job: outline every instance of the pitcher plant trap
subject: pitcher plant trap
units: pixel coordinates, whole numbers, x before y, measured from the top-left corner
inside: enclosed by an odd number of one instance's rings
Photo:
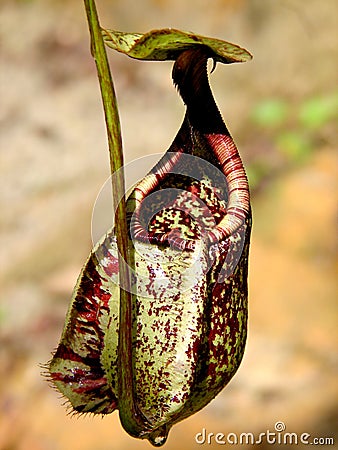
[[[249,61],[252,57],[249,52],[229,42],[173,29],[154,30],[144,34],[123,32],[100,28],[94,0],[84,0],[91,38],[91,51],[96,64],[106,122],[112,178],[114,227],[94,246],[80,274],[74,290],[59,344],[47,366],[48,378],[67,400],[75,412],[104,415],[118,410],[123,428],[133,437],[148,440],[155,446],[163,445],[172,426],[203,408],[225,387],[237,371],[243,356],[247,332],[248,290],[247,284],[251,218],[249,186],[240,155],[216,105],[208,80],[207,62],[228,64]],[[106,52],[106,46],[135,59],[153,61],[173,60],[172,80],[187,109],[182,124],[168,150],[144,178],[135,185],[129,196],[125,196],[122,143],[116,99]]]

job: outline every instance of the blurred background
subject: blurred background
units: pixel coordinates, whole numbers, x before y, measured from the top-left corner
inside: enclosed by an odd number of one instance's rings
[[[205,428],[208,433],[274,432],[274,423],[283,421],[288,432],[309,433],[313,437],[335,436],[337,420],[337,277],[335,227],[337,196],[336,118],[338,94],[334,76],[337,72],[337,33],[338,3],[334,0],[212,0],[97,0],[102,26],[126,31],[145,32],[153,28],[173,27],[238,43],[253,53],[254,59],[249,63],[218,67],[210,77],[215,97],[247,167],[251,185],[254,220],[250,265],[250,311],[249,334],[245,357],[237,374],[226,389],[204,410],[172,428],[165,449],[198,449],[194,436]],[[68,415],[59,396],[40,375],[39,364],[47,361],[58,342],[74,283],[91,247],[91,215],[96,196],[110,172],[102,108],[94,64],[90,54],[87,26],[83,3],[75,0],[1,0],[0,7],[0,136],[1,215],[0,277],[1,289],[0,316],[0,450],[116,450],[152,448],[149,443],[133,439],[123,432],[116,413],[102,419],[92,416],[75,418]],[[184,108],[171,82],[171,63],[138,62],[110,51],[110,60],[119,103],[126,161],[167,150],[183,118]],[[220,448],[213,439],[207,448]]]

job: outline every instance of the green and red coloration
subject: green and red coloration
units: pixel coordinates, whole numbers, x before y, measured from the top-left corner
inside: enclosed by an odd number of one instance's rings
[[[217,395],[234,375],[241,361],[245,347],[247,324],[247,279],[251,218],[248,183],[239,154],[217,108],[209,86],[207,71],[207,60],[216,56],[205,43],[195,42],[175,53],[173,79],[187,108],[183,123],[169,150],[152,170],[134,189],[127,202],[130,244],[134,246],[134,258],[131,269],[133,276],[132,369],[137,409],[143,420],[143,427],[132,436],[148,439],[154,445],[163,445],[172,425],[201,409]],[[120,408],[118,377],[119,356],[118,347],[119,325],[119,273],[118,250],[113,229],[93,249],[80,275],[67,316],[60,343],[49,365],[50,379],[69,400],[74,410],[81,413],[107,414]]]

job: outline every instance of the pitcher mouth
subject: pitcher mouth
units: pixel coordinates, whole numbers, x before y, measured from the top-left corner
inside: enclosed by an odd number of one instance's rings
[[[134,189],[133,198],[135,205],[135,209],[130,220],[130,228],[131,238],[145,243],[168,246],[168,245],[177,250],[194,250],[201,239],[207,244],[214,244],[225,239],[234,233],[243,225],[250,211],[250,197],[247,179],[235,145],[230,137],[221,135],[206,135],[203,140],[210,144],[210,148],[219,159],[219,167],[215,168],[222,177],[223,197],[219,191],[216,205],[211,203],[208,197],[198,192],[203,179],[199,179],[185,186],[184,190],[176,188],[174,185],[168,189],[165,184],[167,175],[180,173],[180,164],[184,166],[189,163],[193,166],[199,164],[205,165],[205,169],[208,173],[210,163],[195,156],[180,152],[169,154],[173,156],[159,163],[154,171],[144,178]],[[177,224],[168,224],[167,229],[160,223],[165,221],[160,215],[160,208],[171,208],[179,219],[176,220]],[[153,201],[154,205],[149,206],[152,196],[161,193],[163,198],[169,190],[173,194],[171,199],[161,205],[158,198]],[[185,233],[186,223],[193,227],[196,220],[197,225],[195,232]],[[214,192],[217,188],[211,178],[210,195],[216,197]],[[151,221],[157,215],[157,225],[151,226]],[[190,174],[193,179],[195,177],[196,169],[192,169]],[[148,215],[144,213],[144,209],[152,210]]]

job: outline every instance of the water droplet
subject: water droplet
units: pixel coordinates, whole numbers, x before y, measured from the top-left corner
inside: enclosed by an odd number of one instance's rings
[[[166,425],[163,425],[163,426],[157,429],[151,433],[149,434],[148,439],[151,444],[157,447],[164,445],[167,439],[169,430]]]

